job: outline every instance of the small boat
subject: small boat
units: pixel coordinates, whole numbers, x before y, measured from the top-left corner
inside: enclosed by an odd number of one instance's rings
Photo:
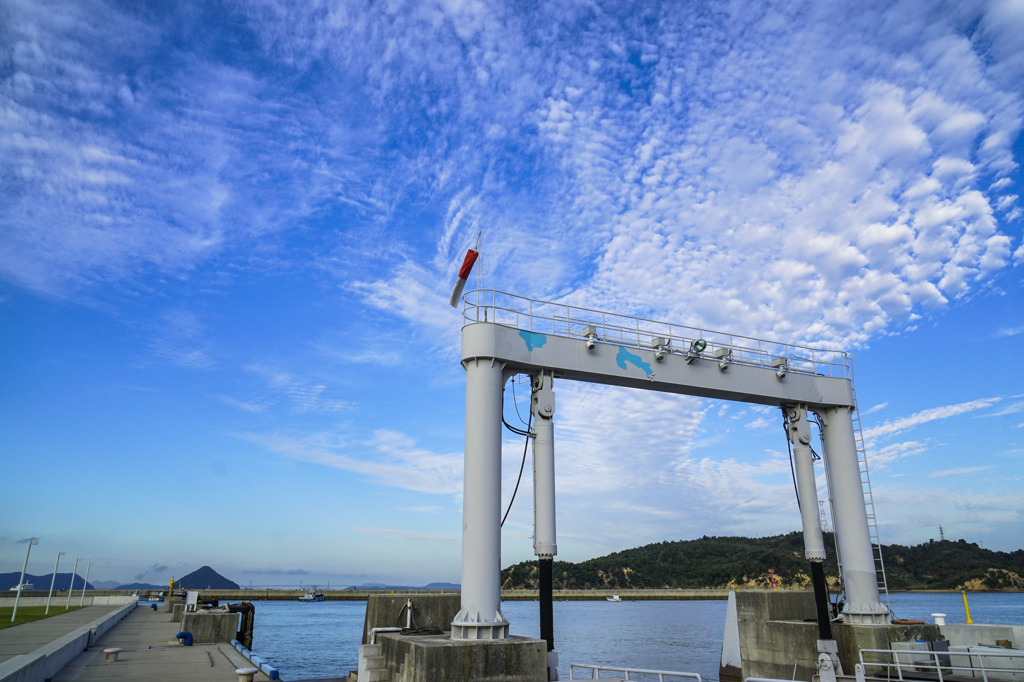
[[[620,602],[622,601],[620,595],[616,593],[611,596],[606,598],[608,602]]]
[[[34,586],[31,582],[27,582],[20,585],[16,585],[11,588],[10,587],[10,591],[18,591],[20,586],[22,591],[30,590],[34,590]]]
[[[299,602],[320,602],[325,601],[325,596],[322,591],[316,590],[315,588],[312,590],[307,590],[304,596],[299,598]]]

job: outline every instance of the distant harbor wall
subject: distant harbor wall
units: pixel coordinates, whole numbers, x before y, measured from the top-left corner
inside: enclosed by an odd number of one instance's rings
[[[130,593],[124,594],[120,593],[115,595],[96,595],[87,591],[84,600],[83,606],[102,605],[116,605],[133,603],[137,600]],[[20,607],[46,606],[47,599],[46,595],[25,597],[24,592],[18,603]],[[55,593],[51,600],[51,608],[56,609],[67,604],[67,592],[59,595]],[[0,607],[13,607],[17,596],[0,596]],[[81,600],[81,591],[76,591],[71,600],[71,606],[78,606]]]
[[[711,589],[663,589],[603,590],[554,590],[555,601],[603,601],[617,593],[623,601],[658,600],[727,600],[729,590]],[[253,589],[249,590],[200,590],[202,599],[216,599],[224,601],[296,601],[305,594],[305,590]],[[367,601],[370,595],[411,594],[457,594],[458,590],[322,590],[327,601]],[[502,601],[537,601],[538,590],[502,590]],[[138,592],[143,598],[151,592],[143,590]],[[155,589],[152,594],[159,594]]]

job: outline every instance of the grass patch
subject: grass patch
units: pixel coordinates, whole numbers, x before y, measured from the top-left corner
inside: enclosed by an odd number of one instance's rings
[[[14,622],[10,621],[13,611],[13,607],[0,607],[0,629],[2,629],[71,612],[85,607],[73,606],[66,611],[63,605],[59,605],[55,604],[51,604],[49,615],[45,614],[46,606],[19,606],[16,618]]]

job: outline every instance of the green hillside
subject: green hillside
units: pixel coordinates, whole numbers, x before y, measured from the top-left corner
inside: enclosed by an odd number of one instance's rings
[[[553,572],[557,589],[576,589],[687,588],[768,587],[769,571],[773,568],[782,588],[804,588],[810,586],[808,563],[803,557],[802,533],[793,533],[762,538],[730,537],[705,537],[694,540],[655,543],[578,563],[555,561]],[[1009,553],[986,550],[973,543],[961,540],[924,543],[910,548],[898,545],[882,546],[890,589],[1024,589],[1024,549]],[[535,588],[537,584],[536,562],[523,562],[502,570],[503,589]],[[830,583],[835,583],[837,576],[833,536],[827,532],[825,570]]]

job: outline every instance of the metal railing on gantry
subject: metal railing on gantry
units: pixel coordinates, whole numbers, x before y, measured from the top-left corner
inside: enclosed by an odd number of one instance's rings
[[[655,339],[665,339],[663,351],[686,356],[695,340],[703,339],[707,345],[702,354],[709,358],[727,357],[731,363],[777,369],[784,366],[786,371],[853,380],[852,356],[846,351],[783,343],[689,326],[612,313],[570,305],[532,299],[492,289],[466,291],[463,296],[463,318],[465,324],[489,322],[533,332],[586,340],[588,326],[596,332],[597,341],[650,349]]]

